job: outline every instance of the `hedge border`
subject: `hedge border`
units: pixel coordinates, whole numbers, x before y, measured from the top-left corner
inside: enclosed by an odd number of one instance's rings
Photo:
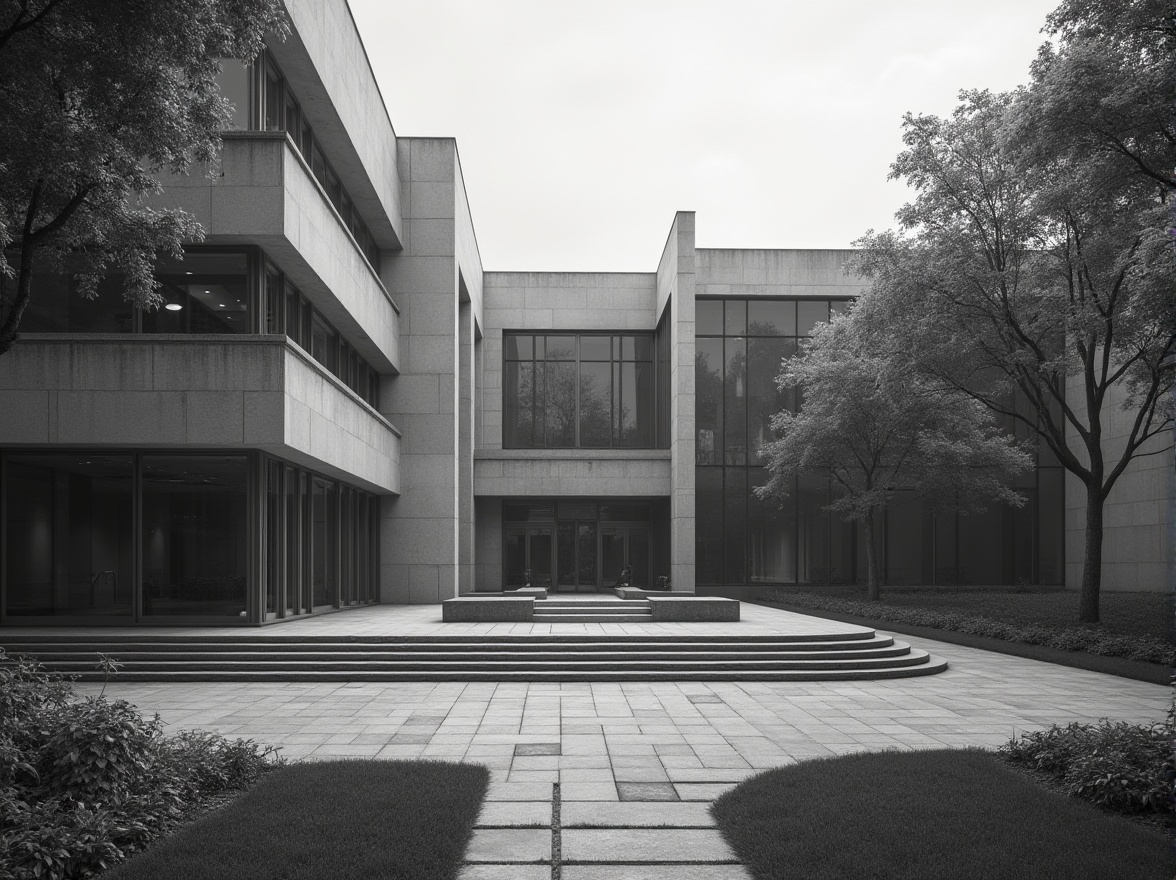
[[[760,598],[742,601],[756,604],[878,629],[1062,665],[1155,684],[1168,685],[1172,682],[1173,670],[1165,665],[1076,651],[1064,651],[1048,647],[947,630],[822,610],[790,603]]]

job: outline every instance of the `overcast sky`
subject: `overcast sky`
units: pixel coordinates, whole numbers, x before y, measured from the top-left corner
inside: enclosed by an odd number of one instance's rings
[[[1026,81],[1047,14],[1059,0],[622,0],[349,0],[398,135],[456,137],[484,268],[494,270],[654,271],[675,210],[695,210],[699,247],[844,248],[868,229],[892,227],[894,211],[908,198],[904,185],[885,179],[901,144],[901,115],[907,111],[948,114],[961,88],[1007,89]]]

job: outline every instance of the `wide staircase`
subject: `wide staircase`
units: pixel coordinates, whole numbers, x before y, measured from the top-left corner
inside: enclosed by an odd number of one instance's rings
[[[648,623],[653,621],[649,601],[642,599],[622,601],[603,597],[598,599],[564,599],[548,598],[535,603],[534,623]]]
[[[250,633],[208,636],[175,633],[134,635],[37,635],[34,631],[0,636],[0,642],[9,652],[35,655],[47,668],[87,681],[102,681],[98,653],[106,654],[122,665],[111,680],[124,682],[249,681],[301,682],[482,681],[771,680],[802,681],[896,678],[934,674],[947,668],[946,662],[889,637],[849,628],[844,633],[817,635],[668,635],[576,635],[572,634],[413,636],[287,636]],[[565,622],[573,616],[550,612]],[[595,613],[580,607],[577,614]]]

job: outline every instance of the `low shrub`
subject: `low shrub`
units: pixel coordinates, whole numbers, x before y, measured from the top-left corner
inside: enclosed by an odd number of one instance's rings
[[[7,657],[0,648],[0,880],[60,880],[89,877],[134,852],[216,794],[243,788],[279,762],[275,749],[244,740],[232,742],[213,734],[191,731],[165,737],[159,717],[144,719],[130,703],[98,697],[79,699],[67,681],[45,672],[34,660]]]
[[[1117,635],[1073,627],[1051,627],[1003,622],[986,617],[923,609],[893,606],[878,602],[854,601],[808,593],[777,591],[764,597],[765,601],[783,603],[810,609],[963,633],[1034,645],[1041,645],[1064,651],[1076,651],[1167,665],[1176,665],[1176,647],[1169,643],[1146,637]]]
[[[1169,814],[1176,812],[1176,760],[1173,752],[1176,735],[1176,709],[1170,709],[1164,722],[1151,725],[1142,725],[1104,719],[1095,725],[1072,723],[1064,727],[1055,725],[1047,730],[1025,733],[1013,738],[998,751],[1010,763],[1046,776],[1064,791],[1107,809],[1126,814],[1148,813]]]

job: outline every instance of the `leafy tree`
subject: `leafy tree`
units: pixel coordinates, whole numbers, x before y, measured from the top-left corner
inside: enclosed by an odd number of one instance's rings
[[[778,381],[781,389],[803,389],[803,403],[796,414],[786,410],[773,417],[772,426],[778,438],[765,446],[762,455],[769,471],[768,483],[754,491],[761,499],[779,501],[792,492],[798,474],[830,474],[836,491],[830,510],[864,527],[869,599],[881,598],[874,518],[899,491],[910,491],[937,507],[975,511],[990,499],[1020,507],[1025,499],[1007,487],[1008,476],[1032,468],[1031,458],[998,428],[988,410],[976,401],[917,375],[907,357],[878,332],[877,305],[867,292],[846,315],[835,315],[831,323],[819,325],[801,354],[786,361]]]
[[[220,56],[251,60],[259,52],[266,32],[284,36],[288,29],[280,0],[0,0],[0,355],[10,350],[30,297],[33,268],[39,261],[60,270],[71,257],[83,296],[92,299],[106,270],[117,267],[126,274],[125,298],[138,307],[156,307],[161,303],[151,271],[157,252],[181,256],[181,242],[200,239],[201,228],[184,211],[151,209],[145,198],[159,189],[155,173],[185,173],[194,162],[215,163],[232,107],[216,88]]]
[[[1086,488],[1085,546],[1079,620],[1097,623],[1101,580],[1104,502],[1133,458],[1165,452],[1172,419],[1172,368],[1165,366],[1176,326],[1176,253],[1168,233],[1176,158],[1176,126],[1162,104],[1176,94],[1176,45],[1169,3],[1147,0],[1113,3],[1073,0],[1051,15],[1047,28],[1057,41],[1042,48],[1029,85],[1007,95],[965,91],[952,118],[906,115],[903,150],[890,176],[907,180],[918,196],[898,213],[901,231],[866,235],[857,266],[887,307],[880,310],[897,347],[914,353],[922,376],[964,393],[1031,432]]]

